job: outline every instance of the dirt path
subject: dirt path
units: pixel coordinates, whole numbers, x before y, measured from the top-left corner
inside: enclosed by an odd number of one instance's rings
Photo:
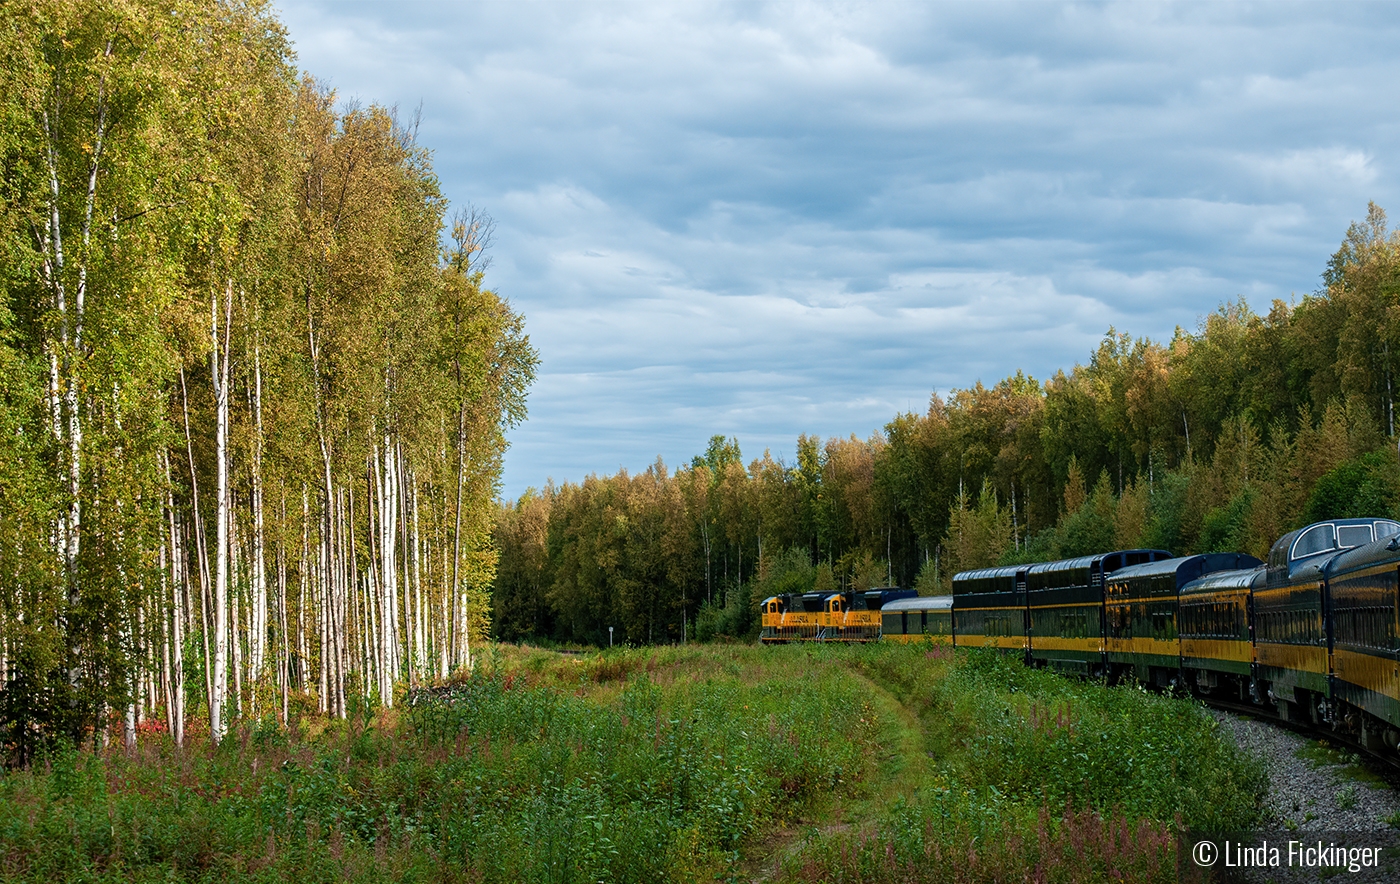
[[[897,797],[912,798],[915,789],[929,777],[928,754],[925,747],[924,730],[916,715],[885,688],[852,667],[848,673],[867,688],[867,696],[881,724],[877,745],[880,753],[874,773],[857,795],[814,809],[807,817],[789,821],[787,825],[771,830],[760,840],[746,847],[737,878],[759,884],[776,878],[783,860],[796,852],[807,837],[814,834],[823,837],[856,829],[877,818]]]
[[[1243,748],[1266,759],[1271,783],[1265,824],[1299,832],[1354,831],[1400,828],[1400,774],[1362,761],[1349,752],[1259,720],[1218,711],[1213,713]],[[861,682],[880,722],[877,764],[857,795],[832,799],[746,846],[735,879],[761,884],[776,878],[783,862],[796,854],[809,837],[822,837],[860,829],[879,818],[898,797],[912,798],[917,788],[930,780],[935,768],[926,745],[926,731],[917,714],[886,688],[852,667],[848,672]]]

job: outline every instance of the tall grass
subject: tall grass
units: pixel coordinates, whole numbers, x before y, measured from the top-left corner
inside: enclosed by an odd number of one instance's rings
[[[829,794],[843,794],[865,775],[875,726],[859,684],[836,668],[790,653],[790,667],[737,665],[752,650],[738,648],[732,658],[696,665],[693,673],[658,670],[643,652],[618,653],[538,672],[495,666],[438,691],[417,695],[394,716],[358,718],[312,738],[292,739],[275,727],[246,727],[217,748],[178,750],[162,739],[148,741],[136,756],[60,752],[32,771],[10,773],[0,780],[0,878],[7,880],[344,880],[566,882],[692,880],[728,867],[746,836],[770,821]]]
[[[1007,795],[1051,806],[1089,807],[1102,812],[1117,808],[1130,817],[1179,822],[1191,828],[1209,831],[1243,830],[1255,823],[1267,784],[1267,773],[1260,760],[1242,753],[1199,702],[1152,693],[1136,686],[1109,687],[1028,668],[996,655],[971,653],[934,688],[937,701],[947,705],[948,737],[963,748],[963,779],[968,785],[995,788]]]
[[[1091,810],[1031,813],[1028,808],[979,795],[962,794],[895,808],[879,829],[835,838],[813,839],[785,863],[781,877],[788,882],[828,882],[832,884],[1000,884],[1011,881],[1081,884],[1089,882],[1176,882],[1174,838],[1167,827],[1146,819],[1132,820],[1116,811],[1105,817]]]
[[[217,748],[199,740],[180,750],[156,727],[147,728],[135,753],[57,751],[31,769],[0,775],[0,881],[301,881],[508,882],[512,884],[707,880],[728,877],[781,825],[820,823],[834,807],[859,814],[800,843],[776,846],[781,876],[791,881],[930,882],[1170,880],[1172,833],[1179,827],[1240,829],[1252,824],[1264,778],[1258,764],[1240,754],[1197,705],[1128,689],[1112,689],[1021,668],[993,655],[957,655],[930,647],[708,647],[612,651],[583,657],[525,650],[505,652],[460,681],[406,696],[388,713],[357,702],[349,721],[307,720],[287,730],[271,722],[244,724]]]
[[[1024,667],[994,653],[959,653],[955,666],[943,667],[938,661],[947,651],[901,649],[860,660],[861,669],[918,708],[938,768],[924,788],[858,832],[811,838],[783,864],[784,879],[805,882],[984,882],[1175,881],[1175,833],[1182,827],[1221,831],[1245,829],[1257,823],[1268,780],[1261,761],[1240,751],[1199,704],[1130,687],[1110,688]],[[937,665],[943,677],[929,678],[923,671]]]

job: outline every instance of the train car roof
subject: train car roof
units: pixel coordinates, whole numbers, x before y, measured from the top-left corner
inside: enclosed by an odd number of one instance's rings
[[[1016,565],[1012,566],[1003,566],[969,570],[957,573],[953,578],[954,581],[963,581],[977,579],[1015,577],[1017,573],[1030,567],[1029,565]]]
[[[916,590],[896,587],[878,587],[865,590],[856,590],[851,593],[853,602],[863,606],[865,610],[879,610],[891,603],[895,600],[917,595]]]
[[[986,594],[1017,592],[1017,575],[1026,570],[1028,566],[1020,565],[978,569],[960,572],[954,576],[952,583],[954,595],[962,596]]]
[[[1230,570],[1252,569],[1264,563],[1250,555],[1238,553],[1208,553],[1162,560],[1124,567],[1113,572],[1105,578],[1107,582],[1121,582],[1148,577],[1174,575],[1178,587],[1209,573]]]
[[[1184,597],[1194,594],[1213,592],[1221,590],[1260,587],[1264,585],[1266,577],[1266,569],[1263,565],[1251,568],[1217,571],[1201,577],[1186,584],[1180,588],[1179,596]]]
[[[1030,566],[1029,572],[1038,574],[1059,572],[1073,570],[1086,570],[1092,568],[1096,562],[1117,556],[1123,559],[1138,556],[1145,556],[1149,562],[1168,558],[1172,555],[1168,551],[1151,549],[1133,549],[1129,550],[1120,550],[1040,563]],[[1115,572],[1123,567],[1136,567],[1134,566],[1119,566]]]
[[[953,602],[953,597],[949,595],[918,597],[899,599],[886,604],[881,610],[885,612],[932,611],[952,610]]]
[[[905,597],[912,594],[917,594],[916,590],[896,587],[880,587],[863,590],[859,590],[853,591],[853,595],[862,597],[868,599],[884,599],[894,597]]]
[[[1371,542],[1341,552],[1326,563],[1324,569],[1329,576],[1373,565],[1400,563],[1400,534],[1393,534],[1386,536],[1382,536]]]
[[[1093,562],[1098,556],[1092,555],[1046,562],[1036,563],[1028,567],[1028,572],[1040,573],[1055,572],[1080,569],[1087,569],[1092,566]]]

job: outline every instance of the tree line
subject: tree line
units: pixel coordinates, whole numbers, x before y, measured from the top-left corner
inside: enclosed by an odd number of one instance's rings
[[[1394,408],[1397,361],[1400,357],[1400,235],[1388,232],[1384,211],[1372,204],[1364,221],[1352,224],[1325,269],[1319,289],[1291,304],[1276,300],[1263,316],[1232,300],[1164,344],[1109,330],[1086,363],[1042,381],[1023,374],[933,397],[925,414],[901,413],[867,439],[798,437],[792,464],[765,455],[745,463],[736,440],[716,436],[691,463],[672,470],[659,460],[644,471],[544,486],[498,507],[493,530],[501,558],[494,585],[495,633],[502,639],[605,643],[608,625],[634,644],[752,633],[759,599],[778,592],[885,585],[915,586],[926,594],[949,591],[951,574],[970,568],[1072,556],[1116,548],[1153,547],[1177,552],[1244,551],[1263,558],[1276,538],[1309,520],[1354,515],[1399,516],[1400,476]]]
[[[351,698],[391,704],[396,682],[440,676],[470,661],[473,645],[487,635],[496,555],[491,536],[505,430],[522,419],[537,360],[518,313],[483,283],[491,220],[476,210],[452,218],[414,124],[389,108],[347,102],[296,69],[286,32],[263,0],[30,0],[0,10],[0,238],[0,608],[0,726],[10,758],[22,763],[52,739],[105,739],[117,717],[128,741],[139,727],[169,728],[178,742],[194,727],[220,740],[234,719],[280,718],[304,708],[344,716]]]

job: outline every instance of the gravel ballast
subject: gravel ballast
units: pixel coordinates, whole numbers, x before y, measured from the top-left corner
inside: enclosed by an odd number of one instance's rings
[[[1329,763],[1299,756],[1319,747],[1319,739],[1291,731],[1275,724],[1217,710],[1212,714],[1232,733],[1240,747],[1265,759],[1271,784],[1266,807],[1266,825],[1289,830],[1306,831],[1350,831],[1393,830],[1388,818],[1400,821],[1400,775],[1378,762]],[[1338,747],[1337,756],[1353,757],[1348,747]]]
[[[1307,845],[1394,846],[1400,841],[1400,773],[1380,762],[1360,758],[1347,746],[1331,746],[1325,739],[1296,732],[1273,723],[1213,709],[1214,716],[1243,749],[1262,758],[1268,771],[1269,787],[1262,826],[1263,839],[1285,851],[1291,839]],[[1196,878],[1203,870],[1192,870],[1182,880],[1240,881],[1252,884],[1294,884],[1298,882],[1344,881],[1365,884],[1400,881],[1394,854],[1380,860],[1379,866],[1351,872],[1345,869],[1253,868],[1224,869],[1218,861],[1210,871],[1217,877]]]

